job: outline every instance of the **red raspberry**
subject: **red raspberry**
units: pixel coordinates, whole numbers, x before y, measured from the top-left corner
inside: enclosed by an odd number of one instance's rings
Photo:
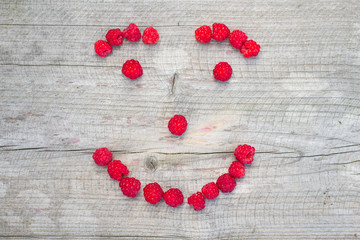
[[[245,169],[243,164],[237,161],[236,161],[232,162],[232,163],[229,168],[229,174],[232,176],[230,177],[237,178],[242,178],[245,174]]]
[[[234,31],[230,33],[229,37],[229,41],[234,48],[239,49],[240,49],[242,45],[246,42],[247,38],[247,35],[243,32],[239,30],[234,30]]]
[[[133,80],[143,75],[143,70],[140,64],[137,60],[131,59],[132,60],[128,60],[123,64],[122,69],[122,73],[127,77]]]
[[[230,176],[231,175],[227,173],[222,175],[218,178],[216,183],[219,189],[224,193],[232,192],[234,189],[236,185],[236,181]]]
[[[193,206],[193,207],[195,211],[199,211],[205,208],[205,199],[204,195],[200,192],[199,192],[192,194],[188,199],[188,204]]]
[[[108,164],[108,170],[107,168],[108,173],[111,178],[119,181],[122,179],[122,175],[126,175],[129,174],[129,171],[125,165],[119,160],[114,160]]]
[[[220,23],[214,23],[212,26],[213,30],[212,34],[212,38],[217,41],[222,41],[229,37],[230,31],[228,27],[224,24]]]
[[[141,36],[141,33],[137,26],[133,23],[130,23],[130,24],[127,28],[123,30],[122,35],[129,41],[135,42],[136,41],[140,40]]]
[[[251,164],[252,160],[253,162],[253,157],[255,153],[255,148],[245,144],[244,145],[240,145],[235,149],[234,154],[237,160],[242,163],[245,164]]]
[[[228,81],[231,77],[232,73],[232,69],[230,65],[226,62],[220,62],[214,67],[213,72],[214,78],[220,81],[224,81],[222,82]]]
[[[99,55],[97,56],[104,57],[105,57],[112,52],[112,47],[107,42],[102,40],[97,40],[99,41],[95,42],[94,46],[95,52]]]
[[[113,45],[118,46],[122,44],[123,43],[123,39],[121,30],[118,28],[116,29],[111,29],[107,32],[106,37],[107,40],[110,45]]]
[[[140,189],[141,185],[140,181],[132,177],[126,177],[128,178],[124,178],[120,181],[119,186],[124,195],[131,198],[135,198],[138,193]]]
[[[146,185],[143,190],[145,200],[151,204],[157,204],[162,198],[164,194],[164,193],[161,187],[158,183],[154,182],[156,183],[151,183]]]
[[[167,205],[168,204],[170,206],[176,208],[174,207],[180,206],[183,202],[184,198],[182,193],[179,189],[175,188],[172,188],[170,189],[164,193],[163,198]]]
[[[195,30],[195,36],[196,40],[202,43],[209,43],[211,40],[211,34],[212,34],[210,26],[204,25]]]
[[[96,149],[96,150],[93,154],[93,156],[92,156],[96,164],[100,166],[104,166],[109,164],[112,160],[112,153],[106,148],[98,148],[100,149]]]
[[[256,43],[256,42],[252,40],[247,40],[240,49],[240,51],[243,55],[246,58],[253,57],[257,56],[260,51],[260,45]]]
[[[173,115],[175,116],[171,118],[168,123],[168,128],[169,130],[172,134],[180,136],[181,135],[186,131],[187,127],[187,122],[184,116],[180,115]]]
[[[157,43],[159,39],[159,35],[157,31],[157,30],[152,27],[149,27],[144,30],[142,38],[142,41],[147,44],[155,44]]]
[[[202,190],[203,195],[208,199],[215,199],[219,194],[219,190],[217,186],[214,182],[211,182],[203,186],[201,192]]]

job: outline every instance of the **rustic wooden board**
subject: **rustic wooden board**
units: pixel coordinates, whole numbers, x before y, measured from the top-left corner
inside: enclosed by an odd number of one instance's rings
[[[359,1],[225,1],[47,1],[0,1],[0,14],[0,238],[85,239],[114,238],[165,239],[171,238],[192,239],[358,239],[360,235],[360,86],[359,78],[360,46]],[[257,150],[255,160],[232,194],[220,194],[218,199],[209,202],[202,212],[194,212],[186,203],[174,210],[162,202],[154,207],[144,202],[142,193],[135,199],[128,199],[122,195],[117,182],[110,180],[105,169],[94,165],[91,155],[95,148],[107,146],[131,169],[131,176],[139,178],[143,185],[157,180],[164,188],[179,187],[186,197],[224,172],[234,158],[232,152],[241,143],[252,144]],[[245,59],[226,42],[203,45],[195,42],[193,32],[199,25],[224,22],[232,29],[240,28],[262,45],[261,55],[254,59]],[[151,24],[160,32],[160,42],[154,46],[126,42],[105,59],[98,58],[93,51],[93,43],[104,36],[109,27],[127,27],[130,22],[136,23],[142,31]],[[190,123],[186,134],[180,138],[170,135],[166,127],[171,115],[184,114]],[[121,73],[121,65],[130,58],[140,60],[145,74],[135,82],[125,79]],[[227,84],[213,81],[212,70],[218,61],[229,61],[234,71],[232,79]]]

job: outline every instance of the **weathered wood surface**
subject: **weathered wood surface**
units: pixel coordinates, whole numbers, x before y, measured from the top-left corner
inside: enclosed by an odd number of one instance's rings
[[[0,238],[51,238],[74,239],[122,238],[257,239],[358,239],[360,235],[360,144],[359,19],[360,1],[227,1],[222,3],[213,1],[9,1],[0,2],[0,198]],[[121,194],[117,182],[110,180],[105,169],[94,164],[90,156],[96,147],[107,146],[113,151],[116,159],[120,159],[129,166],[132,176],[139,178],[143,184],[156,181],[166,188],[178,187],[188,196],[225,171],[233,159],[232,150],[240,143],[252,144],[257,150],[256,159],[233,193],[220,195],[217,200],[209,202],[203,212],[195,213],[186,203],[177,209],[170,208],[163,202],[154,207],[144,202],[142,193],[135,199],[128,199]],[[262,45],[262,53],[255,59],[245,59],[226,42],[203,45],[195,42],[193,33],[197,26],[224,21],[231,29],[240,28]],[[138,24],[142,30],[151,25],[158,29],[162,40],[155,46],[126,42],[104,60],[94,55],[93,42],[103,38],[110,27],[123,28],[131,22]],[[179,138],[170,135],[167,129],[168,118],[177,113],[185,115],[189,123],[188,133]],[[144,67],[144,76],[132,82],[121,75],[121,67],[124,61],[133,58],[138,59]],[[234,68],[233,78],[227,83],[214,82],[211,69],[218,61],[228,61]]]

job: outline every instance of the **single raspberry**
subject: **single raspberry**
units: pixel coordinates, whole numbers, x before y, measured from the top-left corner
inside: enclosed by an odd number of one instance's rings
[[[128,60],[123,64],[122,69],[122,73],[127,77],[133,80],[143,75],[143,70],[140,64],[137,60],[131,59],[132,60]]]
[[[211,182],[203,186],[201,192],[202,190],[203,195],[208,199],[214,199],[219,195],[219,191],[218,186],[213,182]]]
[[[229,174],[232,176],[230,177],[237,178],[242,178],[245,174],[245,169],[243,164],[237,161],[236,161],[232,162],[232,163],[229,168]]]
[[[123,30],[122,35],[129,41],[135,42],[136,41],[140,40],[141,36],[141,33],[137,26],[133,23],[130,23],[130,24],[127,28]]]
[[[100,166],[104,166],[109,164],[112,160],[112,153],[106,148],[98,148],[100,149],[96,149],[96,150],[93,154],[93,156],[92,156],[96,164]]]
[[[195,211],[199,211],[205,208],[205,199],[204,195],[200,192],[199,192],[192,194],[188,199],[188,204],[193,206],[193,207]]]
[[[142,41],[147,44],[155,44],[157,43],[159,39],[159,35],[157,31],[157,30],[152,27],[149,27],[144,30],[142,38]]]
[[[229,37],[230,31],[228,27],[224,24],[220,23],[214,23],[212,26],[213,29],[212,34],[212,38],[217,41],[222,41]]]
[[[195,30],[195,36],[196,40],[202,43],[209,43],[211,40],[211,36],[212,32],[210,27],[206,25],[204,25]]]
[[[230,65],[226,62],[220,62],[214,67],[213,72],[214,78],[220,81],[224,81],[222,82],[228,81],[231,77],[232,73],[232,69]]]
[[[110,45],[113,45],[118,46],[122,44],[123,43],[123,39],[121,30],[118,28],[116,29],[111,29],[107,32],[106,37],[107,40]]]
[[[251,164],[252,160],[253,162],[253,157],[255,153],[255,148],[245,144],[244,145],[240,145],[235,149],[234,154],[237,160],[242,163],[245,164]]]
[[[154,182],[156,183],[151,183],[146,185],[143,190],[145,200],[151,204],[157,204],[162,198],[164,194],[164,193],[161,187],[158,183]]]
[[[252,40],[249,40],[245,42],[240,49],[240,51],[243,55],[246,58],[253,57],[257,56],[260,51],[260,45],[256,43],[256,42]]]
[[[218,178],[216,183],[219,189],[224,193],[232,192],[234,189],[236,185],[236,181],[230,176],[231,175],[227,173],[222,175]]]
[[[140,189],[141,185],[140,181],[132,177],[126,177],[128,178],[124,178],[120,181],[119,186],[124,195],[131,198],[135,198],[138,193]]]
[[[247,35],[243,32],[239,30],[235,30],[231,32],[229,36],[229,41],[234,48],[239,49],[240,49],[242,45],[246,42],[247,38]]]
[[[107,168],[108,173],[111,178],[119,181],[122,179],[122,175],[126,175],[129,174],[129,171],[125,165],[119,160],[114,160],[108,164],[108,170]]]
[[[168,128],[169,130],[172,134],[180,136],[181,135],[186,131],[187,127],[187,122],[184,116],[180,115],[173,115],[175,116],[171,118],[168,123]]]
[[[167,205],[168,204],[170,206],[176,208],[174,207],[180,206],[183,202],[184,198],[182,193],[179,189],[175,188],[172,188],[170,189],[164,193],[163,198]]]
[[[105,57],[112,52],[112,48],[108,42],[102,40],[98,40],[94,45],[95,52],[101,57]]]

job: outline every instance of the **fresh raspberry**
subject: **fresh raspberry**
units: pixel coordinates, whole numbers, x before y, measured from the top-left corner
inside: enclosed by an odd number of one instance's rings
[[[229,168],[229,174],[232,176],[230,177],[237,178],[242,178],[245,174],[245,169],[243,164],[237,161],[236,161],[232,162],[232,163]]]
[[[217,41],[222,41],[229,37],[230,31],[228,27],[224,24],[220,23],[214,23],[212,26],[213,29],[212,34],[212,38]]]
[[[152,27],[149,27],[144,30],[142,38],[142,41],[147,44],[155,44],[157,43],[159,39],[159,35],[157,31],[157,30]]]
[[[98,148],[100,149],[96,149],[96,150],[93,154],[93,156],[92,156],[96,164],[100,166],[104,166],[109,164],[112,160],[112,153],[106,148]]]
[[[251,164],[252,160],[253,162],[253,157],[255,153],[255,148],[245,144],[244,145],[240,145],[235,149],[234,154],[237,160],[245,165],[246,164]]]
[[[157,204],[162,198],[164,194],[164,193],[161,187],[158,183],[154,182],[156,183],[151,183],[146,185],[143,190],[145,200],[151,204]]]
[[[213,72],[214,78],[220,81],[224,81],[222,82],[228,81],[231,77],[232,73],[232,69],[230,65],[226,62],[220,62],[214,67]]]
[[[140,181],[132,177],[126,177],[128,178],[124,178],[120,181],[119,186],[124,195],[131,198],[135,198],[138,193],[140,189],[141,185]]]
[[[180,136],[181,135],[186,131],[187,127],[187,122],[184,116],[180,115],[173,115],[175,116],[171,118],[168,123],[168,128],[169,130],[172,134]]]
[[[219,191],[218,186],[213,182],[211,182],[203,186],[201,192],[202,190],[203,195],[208,199],[214,199],[219,195]]]
[[[122,73],[127,77],[133,80],[143,75],[143,70],[140,64],[137,60],[131,59],[132,60],[128,60],[123,64],[122,69]]]
[[[123,43],[123,39],[121,30],[118,28],[116,29],[111,29],[107,32],[106,36],[107,42],[111,45],[119,46],[120,45]]]
[[[204,25],[195,30],[195,36],[196,40],[202,43],[209,43],[211,40],[211,34],[212,34],[210,26]]]
[[[192,194],[188,199],[188,204],[193,206],[193,207],[195,211],[199,211],[205,208],[205,199],[204,195],[200,192],[199,192]]]
[[[125,165],[119,160],[114,160],[108,164],[108,170],[107,168],[108,173],[111,178],[119,181],[122,179],[122,175],[126,175],[129,174],[129,171]]]
[[[242,45],[246,42],[247,38],[247,35],[243,32],[239,30],[235,30],[231,32],[229,36],[229,41],[234,48],[239,49],[240,49]]]
[[[260,45],[256,43],[256,42],[252,40],[247,40],[240,49],[240,51],[243,55],[246,58],[253,57],[257,56],[260,51]]]
[[[224,193],[232,192],[234,189],[236,185],[236,181],[230,176],[231,175],[227,173],[222,175],[218,178],[216,183],[219,189]]]
[[[170,206],[176,208],[174,207],[180,206],[183,202],[184,198],[182,193],[179,189],[175,188],[172,188],[170,189],[164,193],[163,198],[167,205],[168,204]]]
[[[112,52],[112,48],[108,42],[102,40],[98,40],[94,45],[95,52],[101,57],[105,57]]]
[[[129,41],[136,42],[134,41],[139,41],[141,37],[141,33],[137,26],[133,23],[130,23],[130,24],[127,28],[123,30],[122,35]]]

